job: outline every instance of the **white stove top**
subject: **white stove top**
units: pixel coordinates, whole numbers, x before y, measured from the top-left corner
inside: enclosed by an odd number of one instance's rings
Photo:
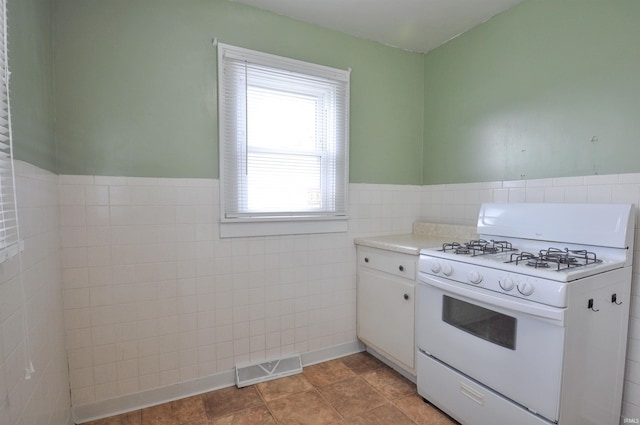
[[[471,264],[481,267],[486,267],[498,269],[524,275],[540,277],[546,279],[567,282],[591,275],[600,273],[625,266],[626,250],[579,245],[560,245],[554,242],[509,240],[510,247],[504,251],[493,253],[484,253],[472,250],[468,254],[464,251],[464,247],[473,241],[462,242],[454,241],[463,248],[462,252],[447,247],[443,252],[443,247],[435,247],[422,250],[421,254],[428,255],[432,257]],[[480,241],[487,241],[491,247],[493,240],[486,237],[481,237]]]
[[[455,249],[443,250],[442,246],[421,250],[419,273],[471,285],[479,289],[491,290],[513,296],[560,307],[565,305],[567,283],[631,265],[633,254],[633,244],[635,221],[633,205],[615,204],[483,204],[478,219],[478,233],[482,242],[491,248],[497,246],[501,252],[487,253],[471,249],[469,253],[456,253]],[[542,255],[534,265],[528,258],[515,260],[521,253],[529,253],[536,257]],[[452,241],[463,247],[476,245],[474,241]]]

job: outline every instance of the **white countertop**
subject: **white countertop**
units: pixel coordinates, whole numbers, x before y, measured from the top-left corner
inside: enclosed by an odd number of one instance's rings
[[[467,241],[477,237],[476,228],[469,226],[454,225],[431,223],[415,223],[413,227],[413,233],[409,234],[389,235],[356,238],[354,242],[357,245],[364,246],[407,254],[412,255],[419,255],[421,249],[426,248],[440,247],[443,243],[455,241]]]

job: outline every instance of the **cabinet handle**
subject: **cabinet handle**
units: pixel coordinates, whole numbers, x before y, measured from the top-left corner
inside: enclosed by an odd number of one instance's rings
[[[404,295],[404,299],[407,300],[409,299],[409,294],[405,293]]]
[[[404,269],[403,265],[400,265],[399,267],[399,271],[403,272],[404,270]]]
[[[365,263],[368,263],[369,262],[369,258],[367,257],[364,258]]]

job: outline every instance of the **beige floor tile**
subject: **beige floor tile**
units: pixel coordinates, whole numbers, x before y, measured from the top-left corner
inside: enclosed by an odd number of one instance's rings
[[[307,379],[303,374],[298,374],[257,384],[257,388],[260,392],[265,400],[268,401],[289,395],[313,389],[313,385]]]
[[[318,392],[314,390],[298,393],[283,397],[267,402],[268,406],[280,425],[333,425],[341,422],[341,418],[335,410],[322,398]]]
[[[397,408],[391,405],[384,405],[366,412],[356,417],[349,420],[349,425],[416,425],[413,421]]]
[[[416,388],[414,384],[392,369],[388,368],[381,368],[361,375],[363,379],[390,400],[394,400],[403,397],[416,393]]]
[[[364,352],[360,352],[349,356],[344,357],[339,360],[355,373],[360,374],[366,373],[383,367],[387,367],[386,365],[368,353]]]
[[[207,416],[211,419],[218,417],[227,415],[233,412],[251,407],[262,406],[265,404],[254,386],[239,388],[233,386],[202,394],[202,399]]]
[[[415,394],[395,401],[395,405],[408,416],[414,420],[418,425],[456,425],[457,422],[430,404],[425,402],[419,395]]]
[[[266,406],[253,407],[235,412],[228,415],[219,417],[211,420],[209,425],[276,425],[276,422]]]
[[[355,377],[344,380],[338,382],[318,389],[322,395],[343,417],[348,418],[358,415],[366,411],[370,410],[389,402],[383,397],[367,383],[359,377]]]
[[[157,406],[146,408],[141,411],[141,425],[205,425],[208,421],[201,396],[194,396],[187,398],[167,403]]]
[[[123,414],[99,420],[93,421],[83,424],[84,425],[141,425],[141,411],[137,411]]]
[[[355,376],[354,372],[346,366],[343,362],[338,359],[321,363],[305,367],[303,371],[304,375],[314,386],[318,387],[328,385]]]

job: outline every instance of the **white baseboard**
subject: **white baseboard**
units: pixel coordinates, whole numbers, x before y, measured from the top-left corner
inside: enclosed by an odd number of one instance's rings
[[[209,376],[164,387],[145,391],[116,398],[72,407],[72,423],[79,424],[152,406],[235,385],[235,374],[234,369]],[[306,366],[364,351],[364,345],[357,341],[351,342],[307,353],[301,354],[302,364]]]
[[[351,342],[314,351],[302,354],[301,355],[302,363],[303,367],[331,360],[355,353],[365,351],[366,347],[365,345],[358,341]]]

